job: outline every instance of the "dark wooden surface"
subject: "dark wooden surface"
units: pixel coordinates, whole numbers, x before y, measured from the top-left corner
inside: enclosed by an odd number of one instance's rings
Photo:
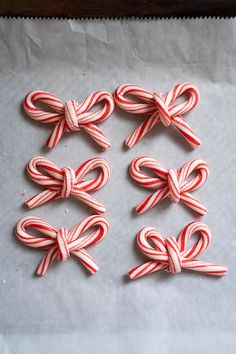
[[[0,0],[0,16],[11,16],[50,17],[77,18],[90,17],[96,18],[101,17],[129,17],[133,16],[140,17],[183,17],[214,16],[227,17],[236,16],[236,0],[160,0],[84,0],[82,1],[76,0],[9,0]]]

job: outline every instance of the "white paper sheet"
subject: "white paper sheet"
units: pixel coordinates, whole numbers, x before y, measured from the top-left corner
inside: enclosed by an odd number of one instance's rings
[[[234,354],[236,350],[235,332],[236,328],[235,303],[236,278],[235,271],[235,258],[236,244],[235,225],[236,125],[235,121],[236,73],[236,22],[232,20],[110,20],[85,21],[0,19],[0,180],[1,224],[0,261],[0,353],[48,353],[114,354],[169,353]],[[187,80],[199,87],[202,102],[186,119],[202,140],[202,146],[194,152],[174,129],[161,127],[155,129],[129,152],[123,146],[123,142],[143,118],[124,113],[117,109],[109,120],[99,125],[112,142],[112,148],[102,154],[87,135],[79,132],[63,137],[57,147],[50,151],[41,146],[53,127],[35,123],[24,115],[21,99],[31,90],[39,89],[50,91],[63,100],[74,98],[80,101],[90,93],[100,89],[112,92],[119,84],[132,83],[153,91],[158,90],[164,93],[175,84]],[[136,216],[131,209],[149,193],[132,182],[126,171],[132,159],[142,154],[152,156],[170,167],[179,167],[191,158],[198,157],[208,161],[211,175],[207,183],[194,193],[209,209],[208,215],[201,219],[210,226],[213,237],[212,245],[201,255],[201,259],[228,266],[230,273],[221,280],[184,271],[179,275],[173,276],[159,272],[132,282],[126,276],[127,271],[144,260],[136,246],[135,239],[138,230],[144,226],[158,227],[164,236],[176,236],[187,223],[198,218],[181,204],[175,205],[166,200],[142,216]],[[53,202],[31,211],[22,206],[24,199],[42,189],[29,181],[24,168],[33,156],[45,156],[60,166],[76,167],[86,159],[101,155],[112,163],[113,176],[109,184],[93,194],[108,207],[106,216],[110,223],[110,234],[99,244],[89,250],[100,266],[99,273],[89,277],[82,266],[72,257],[62,264],[56,261],[43,279],[32,275],[44,252],[20,245],[14,234],[15,223],[23,216],[34,215],[43,218],[56,227],[65,226],[69,229],[89,214],[87,208],[73,198]]]

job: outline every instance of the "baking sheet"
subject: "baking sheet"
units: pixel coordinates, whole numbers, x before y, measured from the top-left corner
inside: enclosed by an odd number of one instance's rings
[[[235,271],[236,236],[235,231],[235,209],[236,142],[235,103],[236,23],[234,19],[164,20],[62,20],[0,19],[0,154],[1,162],[0,179],[1,183],[0,196],[1,207],[0,222],[1,237],[0,248],[0,353],[70,353],[93,354],[190,353],[236,353],[235,335],[236,324],[235,305],[236,276]],[[186,142],[172,129],[158,127],[128,152],[122,142],[138,124],[139,119],[117,109],[110,119],[99,125],[111,141],[113,147],[103,154],[87,136],[80,132],[63,137],[57,147],[50,151],[41,146],[53,127],[35,123],[24,115],[21,101],[29,91],[37,89],[48,90],[64,100],[74,98],[80,101],[90,93],[100,89],[112,92],[119,84],[132,83],[152,91],[159,90],[164,93],[175,84],[187,80],[200,88],[201,104],[186,118],[202,141],[201,148],[191,151]],[[22,246],[14,235],[15,224],[22,216],[33,215],[43,218],[56,227],[65,226],[69,229],[89,214],[88,210],[73,198],[53,202],[31,211],[22,206],[24,199],[40,190],[26,175],[25,166],[30,158],[43,155],[62,167],[66,165],[75,167],[88,158],[101,155],[109,160],[113,169],[113,176],[109,184],[93,195],[107,206],[106,216],[110,223],[110,234],[99,244],[89,250],[101,268],[96,275],[90,277],[73,257],[63,264],[56,261],[44,278],[35,277],[33,273],[44,252]],[[185,162],[196,157],[207,160],[210,170],[210,177],[207,183],[194,193],[209,209],[209,214],[201,219],[212,228],[213,244],[201,255],[201,259],[229,266],[229,275],[218,279],[184,271],[179,275],[173,276],[159,272],[132,282],[126,276],[127,270],[145,260],[136,247],[135,238],[139,229],[144,226],[158,227],[164,236],[176,236],[187,223],[198,218],[181,204],[175,205],[166,200],[142,216],[136,216],[131,209],[149,193],[130,181],[127,171],[131,159],[142,154],[152,156],[170,167],[179,167]]]

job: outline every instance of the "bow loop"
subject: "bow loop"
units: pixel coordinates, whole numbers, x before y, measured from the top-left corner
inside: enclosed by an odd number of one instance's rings
[[[80,130],[80,128],[78,124],[77,110],[78,104],[75,100],[68,100],[65,104],[65,118],[66,124],[68,131],[76,131]]]
[[[103,187],[108,181],[111,175],[111,167],[108,161],[99,157],[90,159],[86,161],[74,171],[72,168],[68,167],[61,168],[61,169],[44,157],[36,157],[29,161],[27,168],[27,171],[31,179],[38,184],[44,186],[46,189],[42,192],[31,197],[24,202],[31,209],[59,198],[66,198],[72,195],[86,204],[98,213],[101,214],[105,212],[106,208],[88,193],[94,191],[95,191]],[[85,181],[84,176],[91,171],[95,170],[99,168],[99,172],[98,176],[90,180]]]
[[[137,143],[157,125],[160,123],[167,127],[171,125],[175,127],[176,129],[190,145],[193,148],[197,148],[201,143],[199,139],[183,117],[183,115],[195,108],[198,104],[200,95],[196,87],[188,83],[181,83],[174,86],[170,91],[163,95],[159,92],[151,92],[140,87],[128,84],[122,85],[117,88],[114,94],[114,98],[117,105],[119,107],[125,111],[134,114],[142,114],[148,116],[134,132],[127,138],[125,142],[128,147],[131,148]],[[184,94],[187,96],[183,103],[175,103],[175,100]]]
[[[216,264],[200,261],[195,258],[203,252],[207,248],[210,243],[211,238],[210,231],[206,224],[199,222],[193,222],[185,226],[176,241],[175,237],[169,237],[165,240],[163,239],[158,230],[148,227],[143,228],[137,235],[137,244],[143,254],[149,257],[151,260],[144,264],[132,268],[128,273],[131,279],[135,279],[142,276],[162,269],[167,272],[174,274],[180,273],[182,269],[192,270],[195,271],[210,275],[221,276],[227,273],[227,268]],[[188,241],[196,232],[200,232],[200,237],[192,247],[187,248]],[[151,239],[153,246],[147,241]]]
[[[46,250],[46,253],[37,269],[37,274],[43,276],[47,271],[54,259],[56,258],[60,261],[64,261],[72,254],[82,263],[91,274],[94,274],[98,269],[97,265],[86,249],[88,247],[101,241],[107,233],[109,228],[108,222],[103,218],[97,215],[94,215],[86,218],[78,224],[69,232],[63,227],[58,230],[39,218],[33,217],[25,217],[19,221],[16,227],[16,235],[21,242],[30,247],[42,249]],[[43,237],[37,234],[33,235],[27,232],[27,228],[35,229],[43,235]],[[82,233],[89,231],[87,235],[82,237]],[[95,230],[89,232],[90,227],[95,227]]]
[[[62,227],[62,228],[58,230],[57,237],[58,256],[58,258],[61,262],[62,261],[66,260],[69,256],[70,255],[69,251],[69,247],[67,242],[68,232],[66,228]]]
[[[165,98],[161,93],[157,92],[153,94],[154,103],[155,103],[158,109],[159,114],[159,118],[162,124],[166,127],[168,127],[171,123],[172,118],[169,112],[168,106],[165,103]]]
[[[191,160],[183,165],[178,171],[174,168],[169,170],[158,161],[147,156],[140,156],[131,162],[129,171],[132,178],[140,185],[146,188],[157,190],[144,201],[137,205],[136,210],[138,214],[142,213],[153,207],[167,197],[173,202],[177,203],[177,202],[181,201],[190,208],[200,215],[204,215],[207,213],[207,209],[190,193],[204,184],[208,177],[209,171],[208,166],[204,161],[197,159]],[[144,167],[154,173],[155,177],[151,177],[145,173],[147,171],[141,171],[140,167]],[[194,177],[189,177],[191,173],[196,173]]]
[[[25,98],[23,103],[25,111],[29,117],[37,121],[47,124],[55,124],[55,128],[46,141],[46,145],[50,148],[54,148],[65,133],[78,131],[82,128],[104,151],[110,147],[110,143],[108,140],[96,124],[108,119],[114,110],[114,100],[111,94],[105,91],[97,91],[91,94],[79,104],[74,100],[69,100],[64,103],[54,95],[48,92],[40,91],[31,91]],[[50,107],[50,111],[40,109],[34,104],[37,102],[42,102]],[[104,104],[102,108],[96,111],[90,112],[90,109],[100,102]]]

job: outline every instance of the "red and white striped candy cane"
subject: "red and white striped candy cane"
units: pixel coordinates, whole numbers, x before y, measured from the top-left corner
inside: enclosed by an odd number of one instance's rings
[[[54,259],[57,258],[61,261],[65,260],[72,254],[77,257],[80,261],[88,270],[92,274],[96,273],[99,269],[93,258],[88,253],[85,248],[95,244],[102,240],[107,233],[109,228],[109,224],[102,216],[95,215],[88,217],[78,224],[69,232],[63,227],[58,230],[39,218],[35,217],[26,217],[21,219],[16,226],[16,235],[21,242],[30,247],[42,249],[47,251],[35,272],[42,277],[47,271]],[[96,227],[96,230],[91,232],[85,236],[81,235],[92,227]],[[40,235],[27,232],[27,228],[33,229],[40,233]]]
[[[207,208],[205,207],[194,197],[189,193],[200,187],[207,180],[209,173],[208,165],[204,161],[197,159],[192,160],[186,163],[178,170],[174,168],[168,169],[158,161],[152,158],[145,156],[140,156],[132,161],[129,169],[131,177],[140,185],[146,188],[157,190],[143,202],[139,204],[136,208],[137,213],[140,214],[153,207],[162,200],[168,196],[172,202],[177,202],[181,201],[200,215],[205,215],[207,212]],[[158,176],[156,177],[151,177],[140,170],[140,167],[145,167]],[[198,173],[189,179],[191,173]]]
[[[80,104],[73,100],[69,100],[64,103],[54,95],[48,92],[40,91],[31,91],[25,98],[23,102],[24,108],[28,116],[37,121],[44,123],[54,124],[56,125],[52,133],[47,140],[45,144],[50,148],[54,148],[62,136],[67,132],[78,131],[82,129],[88,133],[91,137],[103,150],[107,150],[111,144],[101,131],[96,125],[97,124],[107,119],[112,113],[114,109],[114,101],[112,95],[105,91],[97,91],[91,94]],[[36,107],[35,102],[41,102],[47,105],[51,110],[47,111]],[[92,112],[88,111],[95,106],[98,102],[104,103],[104,107],[102,109]]]
[[[72,168],[68,167],[60,168],[46,158],[42,157],[35,157],[28,162],[27,171],[31,179],[38,184],[44,186],[46,190],[26,200],[25,204],[31,209],[39,206],[43,204],[59,198],[66,198],[72,195],[79,199],[92,208],[96,212],[100,214],[105,212],[105,208],[103,204],[100,203],[90,196],[89,192],[97,190],[104,186],[110,178],[111,174],[111,167],[106,159],[99,157],[93,158],[86,161],[74,171]],[[83,180],[84,176],[95,169],[99,169],[101,170],[98,176],[89,180]]]
[[[153,127],[159,123],[161,123],[165,126],[173,125],[193,148],[197,148],[201,142],[183,117],[184,114],[194,109],[198,103],[200,95],[196,87],[188,83],[181,83],[176,85],[167,93],[163,95],[159,92],[152,92],[145,90],[140,87],[128,84],[122,85],[117,88],[114,94],[114,98],[117,105],[123,110],[129,113],[147,115],[148,117],[125,141],[126,145],[131,148],[150,131]],[[174,101],[183,94],[188,94],[189,96],[187,100],[182,103],[175,104]],[[139,99],[140,103],[125,98],[125,95],[133,96],[135,99]]]
[[[222,266],[194,259],[207,248],[211,241],[211,234],[207,225],[201,222],[196,221],[189,224],[182,230],[177,240],[173,237],[170,237],[164,240],[157,229],[150,227],[143,228],[137,235],[137,245],[144,254],[152,260],[132,269],[128,272],[130,279],[135,279],[144,275],[149,274],[162,269],[173,274],[180,273],[182,269],[185,269],[200,272],[208,275],[221,276],[225,275],[227,273],[228,269]],[[199,238],[190,248],[186,248],[191,237],[197,232],[201,233]]]

